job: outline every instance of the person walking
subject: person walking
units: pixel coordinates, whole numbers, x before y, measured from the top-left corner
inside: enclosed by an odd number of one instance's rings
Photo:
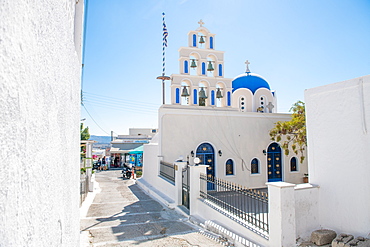
[[[102,159],[102,166],[103,170],[106,170],[106,159],[105,155]]]

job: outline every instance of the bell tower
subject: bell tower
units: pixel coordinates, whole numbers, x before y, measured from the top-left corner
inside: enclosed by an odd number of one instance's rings
[[[224,78],[224,52],[215,50],[215,35],[202,25],[206,24],[201,20],[198,22],[199,26],[196,30],[188,32],[188,47],[179,47],[179,74],[175,74],[171,75],[171,103],[177,105],[192,105],[216,107],[231,107],[232,79]]]

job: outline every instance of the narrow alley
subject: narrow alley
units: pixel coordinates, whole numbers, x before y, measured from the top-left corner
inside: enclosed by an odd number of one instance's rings
[[[82,235],[90,236],[85,241],[81,241],[81,246],[223,246],[201,233],[195,226],[189,223],[187,217],[179,214],[173,210],[166,208],[146,194],[135,184],[135,180],[122,179],[120,170],[96,172],[96,180],[99,184],[101,191],[97,193],[87,213],[86,217],[81,218],[81,229]]]

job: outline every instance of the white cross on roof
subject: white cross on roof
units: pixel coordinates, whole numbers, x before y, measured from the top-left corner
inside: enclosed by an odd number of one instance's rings
[[[197,23],[201,25],[200,26],[201,28],[203,24],[205,24],[202,20],[202,19]]]
[[[246,68],[246,73],[250,73],[249,66],[248,66],[250,63],[247,59],[245,63],[247,65]]]

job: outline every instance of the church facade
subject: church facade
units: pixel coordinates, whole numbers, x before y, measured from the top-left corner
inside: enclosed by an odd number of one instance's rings
[[[207,175],[225,179],[249,188],[258,188],[265,187],[266,182],[284,181],[294,183],[303,183],[303,174],[307,173],[307,162],[300,163],[299,158],[291,152],[289,156],[284,155],[283,151],[279,144],[271,141],[269,136],[269,132],[277,121],[290,121],[290,114],[276,113],[277,100],[276,93],[270,88],[270,84],[261,76],[250,71],[248,60],[246,64],[246,72],[232,79],[224,77],[224,52],[216,50],[216,37],[199,21],[200,27],[188,33],[188,46],[179,48],[179,74],[171,74],[171,104],[163,104],[159,110],[159,130],[157,136],[153,139],[151,144],[158,144],[157,153],[152,155],[154,160],[156,157],[170,164],[177,160],[188,160],[190,164],[208,164]]]

